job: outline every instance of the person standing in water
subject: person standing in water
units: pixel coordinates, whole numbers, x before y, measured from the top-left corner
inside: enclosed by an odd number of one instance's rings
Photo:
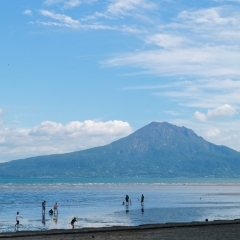
[[[18,213],[17,211],[16,220],[15,228],[19,226],[19,222],[20,218],[23,218],[19,215],[19,211]]]
[[[57,214],[58,214],[58,205],[57,201],[54,205],[54,215],[56,210]]]
[[[144,195],[142,193],[141,199],[141,203],[143,206],[144,200]]]
[[[128,205],[129,201],[129,196],[127,194],[125,198],[126,202],[126,205]]]

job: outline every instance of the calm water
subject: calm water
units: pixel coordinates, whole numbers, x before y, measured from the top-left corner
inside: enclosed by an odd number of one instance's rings
[[[14,231],[15,217],[16,212],[19,211],[23,219],[20,220],[21,225],[18,231],[30,230],[67,229],[71,228],[70,221],[75,216],[79,217],[76,224],[76,228],[88,227],[117,226],[130,226],[153,223],[180,222],[203,221],[207,218],[210,220],[231,219],[240,218],[240,179],[132,179],[86,179],[77,178],[73,179],[0,179],[0,232],[9,232]],[[48,212],[53,206],[56,201],[59,205],[59,214],[55,216],[57,220],[53,220],[54,216],[50,216]],[[121,205],[127,193],[130,197],[132,204],[128,207]],[[41,202],[46,199],[46,214],[42,217]],[[145,197],[144,206],[141,206],[139,199],[143,193]]]

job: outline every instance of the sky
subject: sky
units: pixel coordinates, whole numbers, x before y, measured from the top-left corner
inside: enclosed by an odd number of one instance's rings
[[[218,145],[225,145],[240,152],[240,122],[239,118],[240,98],[240,0],[157,0],[23,0],[0,1],[1,20],[0,25],[1,36],[0,41],[0,162],[3,162],[35,156],[76,151],[104,145],[128,135],[153,121],[166,122],[189,128],[208,141]]]

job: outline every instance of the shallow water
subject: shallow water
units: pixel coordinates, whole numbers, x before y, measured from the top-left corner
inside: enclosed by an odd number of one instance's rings
[[[30,230],[67,229],[71,228],[70,221],[74,216],[78,216],[78,222],[75,224],[76,228],[88,227],[119,226],[132,226],[153,223],[204,221],[207,217],[209,220],[232,219],[239,218],[240,212],[240,186],[237,182],[227,183],[181,183],[158,182],[121,183],[117,182],[109,183],[105,182],[91,183],[86,181],[83,183],[78,180],[61,182],[52,179],[39,181],[8,181],[2,180],[0,184],[0,232],[9,232],[14,231],[15,217],[16,212],[19,211],[21,216],[19,231]],[[59,205],[59,214],[55,216],[57,221],[52,220],[54,216],[50,216],[48,212],[53,206],[56,201]],[[130,197],[132,204],[129,206],[121,205],[127,193]],[[46,199],[46,214],[42,216],[41,202]],[[141,206],[139,199],[143,193],[145,197],[144,206]]]

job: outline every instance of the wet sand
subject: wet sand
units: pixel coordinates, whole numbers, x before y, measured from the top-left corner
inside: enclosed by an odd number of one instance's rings
[[[41,240],[45,239],[60,240],[80,240],[95,239],[100,240],[107,239],[116,240],[121,239],[128,240],[133,239],[144,240],[151,239],[155,240],[159,239],[170,240],[204,240],[223,240],[227,239],[236,240],[240,240],[240,218],[235,220],[221,221],[203,222],[181,223],[153,224],[155,225],[145,225],[134,227],[120,227],[98,228],[90,228],[66,230],[33,231],[9,233],[0,233],[0,239],[11,239],[26,240],[35,239]]]

